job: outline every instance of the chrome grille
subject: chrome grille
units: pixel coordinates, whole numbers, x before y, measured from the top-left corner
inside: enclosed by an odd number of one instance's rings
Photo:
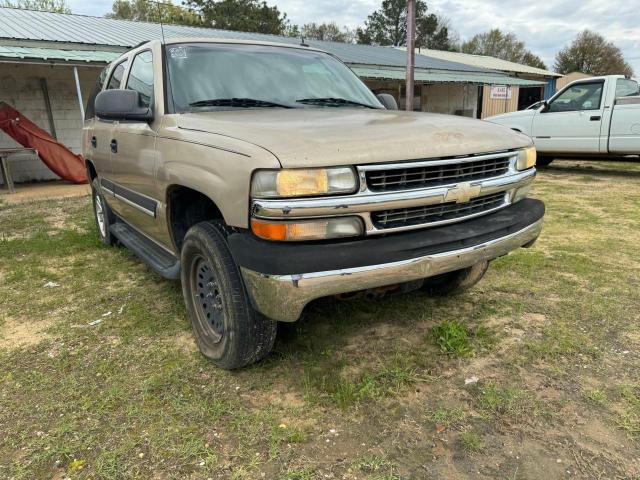
[[[371,213],[371,218],[373,223],[376,228],[381,229],[394,228],[448,221],[479,214],[498,208],[505,204],[505,191],[493,194],[477,197],[466,203],[459,204],[452,202],[444,203],[436,205],[379,211]]]
[[[369,190],[377,192],[431,187],[489,178],[505,174],[508,170],[511,157],[507,155],[502,157],[478,159],[478,160],[461,159],[460,162],[445,163],[404,168],[391,168],[383,170],[371,170],[366,172],[366,180]]]

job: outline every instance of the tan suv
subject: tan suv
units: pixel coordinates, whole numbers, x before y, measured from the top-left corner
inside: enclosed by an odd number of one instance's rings
[[[92,184],[94,209],[102,243],[111,244],[118,240],[166,278],[181,279],[185,302],[200,351],[221,368],[238,368],[264,357],[273,346],[277,321],[297,321],[307,303],[320,297],[351,292],[400,292],[423,288],[434,293],[455,293],[470,287],[483,276],[489,261],[522,246],[531,246],[541,231],[544,203],[526,197],[535,175],[535,152],[530,138],[500,126],[460,117],[396,111],[389,97],[377,98],[350,69],[330,54],[304,46],[223,40],[197,39],[146,43],[126,53],[106,70],[89,105],[84,131],[83,150]]]

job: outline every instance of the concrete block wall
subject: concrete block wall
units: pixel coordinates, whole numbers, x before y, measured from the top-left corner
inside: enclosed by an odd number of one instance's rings
[[[17,64],[0,64],[0,99],[15,108],[41,128],[51,133],[44,96],[41,87],[40,78],[46,78],[57,139],[78,154],[81,150],[82,121],[76,90],[73,68],[69,66],[56,66]],[[11,157],[10,162],[12,176],[15,182],[22,182],[48,180],[58,178],[37,156],[30,154],[19,154]],[[78,67],[83,100],[85,104],[99,74],[102,68],[94,67]],[[0,130],[0,148],[13,148],[21,146]]]

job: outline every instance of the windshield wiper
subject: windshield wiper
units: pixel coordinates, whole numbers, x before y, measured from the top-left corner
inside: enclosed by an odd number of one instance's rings
[[[341,98],[325,97],[327,98],[311,98],[295,100],[297,104],[298,103],[313,105],[340,106],[359,106],[374,109],[378,109],[375,106],[368,104]]]
[[[215,99],[202,100],[190,103],[189,106],[194,107],[219,106],[226,107],[249,108],[271,108],[275,107],[286,108],[295,108],[291,106],[263,100],[248,98],[219,98]]]

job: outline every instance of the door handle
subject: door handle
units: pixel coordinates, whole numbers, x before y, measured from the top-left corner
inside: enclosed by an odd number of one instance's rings
[[[117,141],[118,140],[112,139],[110,143],[111,152],[113,153],[117,153],[118,148]]]
[[[590,121],[599,121],[601,120],[601,116],[600,115],[590,116]]]
[[[92,136],[91,139],[91,145],[93,148],[97,148],[97,138],[94,136]]]

